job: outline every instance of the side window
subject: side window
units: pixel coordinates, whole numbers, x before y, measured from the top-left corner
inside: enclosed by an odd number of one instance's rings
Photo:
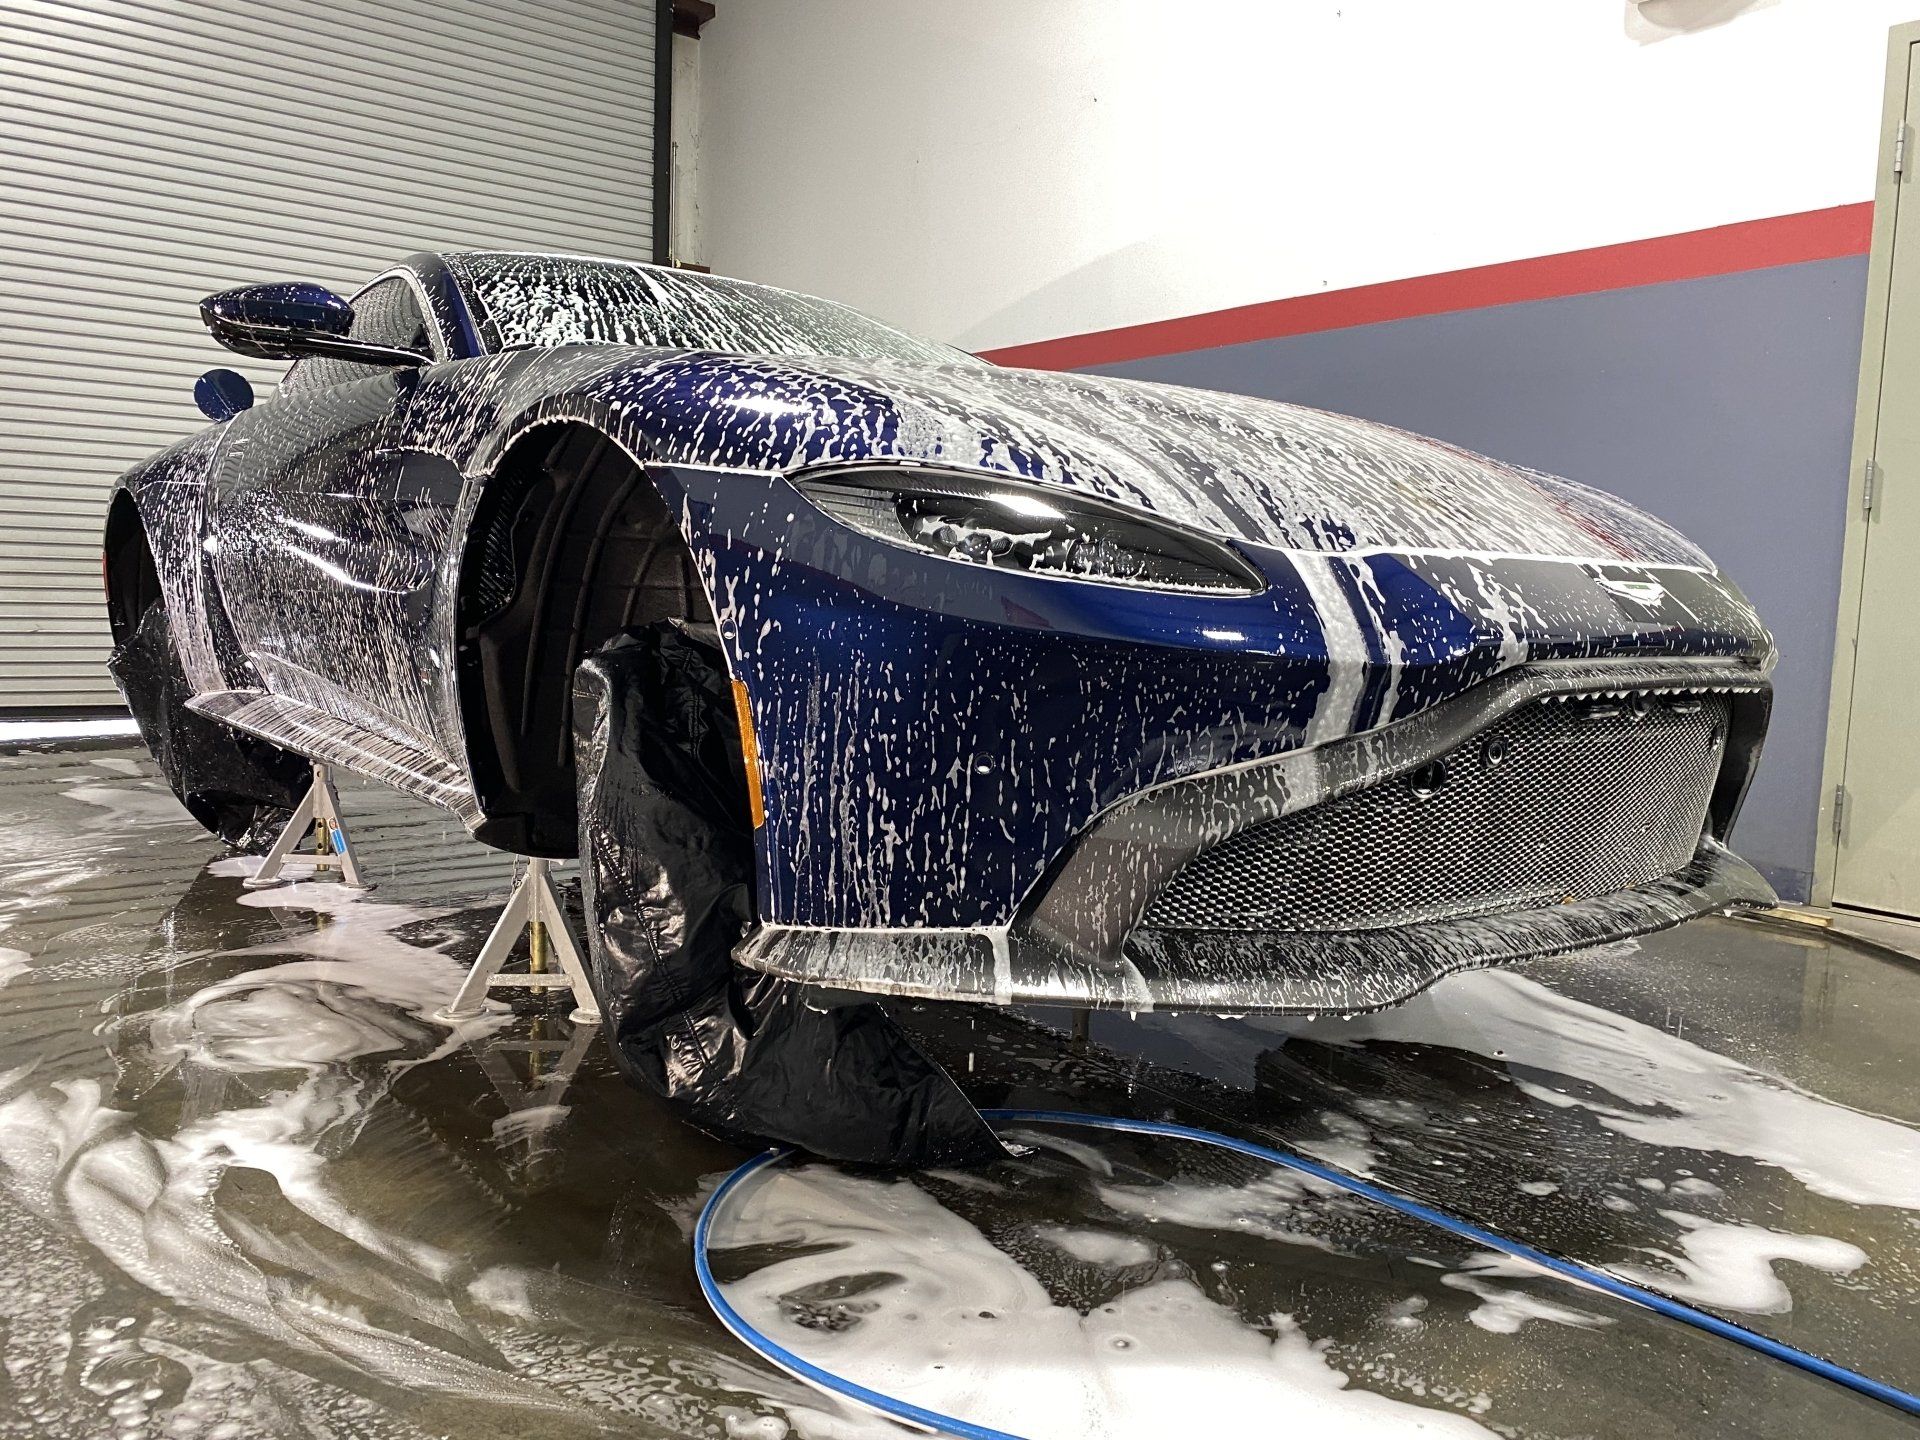
[[[348,332],[349,337],[432,355],[431,331],[406,280],[398,276],[378,282],[361,293],[353,302],[354,318]],[[369,367],[335,359],[311,358],[297,361],[282,378],[281,392],[301,393],[365,378],[374,373]]]

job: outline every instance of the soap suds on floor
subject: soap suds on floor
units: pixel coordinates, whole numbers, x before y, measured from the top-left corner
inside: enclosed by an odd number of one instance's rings
[[[1854,1244],[1824,1236],[1787,1233],[1758,1226],[1722,1223],[1671,1210],[1660,1213],[1681,1228],[1680,1254],[1661,1254],[1662,1266],[1613,1265],[1610,1272],[1647,1288],[1711,1308],[1763,1314],[1787,1313],[1793,1306],[1792,1296],[1775,1267],[1780,1262],[1795,1263],[1833,1275],[1848,1275],[1867,1263],[1868,1255]]]
[[[1887,1118],[1849,1108],[1643,1023],[1562,995],[1537,981],[1512,971],[1489,970],[1452,977],[1443,988],[1343,1027],[1333,1043],[1388,1041],[1447,1046],[1501,1059],[1511,1068],[1515,1085],[1544,1104],[1587,1109],[1608,1128],[1654,1146],[1742,1156],[1788,1171],[1813,1193],[1850,1203],[1920,1209],[1920,1131]],[[1538,1076],[1562,1076],[1576,1084],[1552,1086]]]
[[[1457,1270],[1441,1276],[1441,1284],[1475,1295],[1481,1302],[1469,1315],[1471,1323],[1497,1334],[1516,1334],[1527,1321],[1541,1321],[1581,1328],[1596,1328],[1613,1323],[1612,1319],[1551,1300],[1531,1290],[1491,1283],[1493,1279],[1528,1280],[1549,1286],[1564,1294],[1578,1293],[1536,1267],[1495,1252],[1482,1252]]]
[[[1185,1279],[1157,1279],[1085,1312],[1053,1303],[1036,1278],[969,1224],[909,1181],[887,1182],[812,1166],[764,1172],[724,1215],[715,1240],[726,1247],[792,1246],[810,1251],[776,1261],[725,1287],[728,1298],[752,1326],[810,1362],[886,1394],[988,1427],[1049,1440],[1165,1440],[1165,1436],[1258,1433],[1283,1414],[1289,1434],[1377,1440],[1416,1434],[1438,1440],[1485,1440],[1490,1432],[1460,1413],[1429,1409],[1355,1387],[1288,1315],[1269,1317],[1270,1333],[1255,1329]]]
[[[1157,1254],[1155,1247],[1136,1237],[1113,1232],[1080,1227],[1054,1225],[1039,1227],[1035,1232],[1039,1238],[1083,1263],[1112,1268],[1128,1268],[1152,1263]]]

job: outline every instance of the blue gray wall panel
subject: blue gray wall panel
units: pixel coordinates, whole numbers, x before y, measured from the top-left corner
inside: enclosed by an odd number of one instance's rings
[[[1773,630],[1781,650],[1774,725],[1763,765],[1735,839],[1787,898],[1805,899],[1810,887],[1835,624],[1867,261],[1861,256],[1369,325],[1094,367],[1103,372],[1288,400],[1379,420],[1604,488],[1668,520],[1706,548],[1748,593]]]

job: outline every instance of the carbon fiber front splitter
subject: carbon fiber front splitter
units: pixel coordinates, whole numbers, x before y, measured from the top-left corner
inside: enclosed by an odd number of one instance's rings
[[[844,989],[935,998],[1119,1009],[1353,1013],[1397,1005],[1451,973],[1588,948],[1664,929],[1718,909],[1771,907],[1778,900],[1768,883],[1739,856],[1708,838],[1690,863],[1674,874],[1624,892],[1546,907],[1369,931],[1166,931],[1137,928],[1117,962],[1089,964],[1030,937],[987,931],[842,930],[762,926],[736,949],[734,958],[759,970]]]

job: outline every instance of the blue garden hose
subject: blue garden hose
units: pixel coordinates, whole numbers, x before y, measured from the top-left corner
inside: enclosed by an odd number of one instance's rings
[[[1128,1119],[1071,1112],[1019,1109],[988,1109],[982,1115],[997,1124],[1032,1123],[1073,1126],[1184,1140],[1221,1149],[1306,1175],[1433,1226],[1453,1236],[1522,1261],[1727,1340],[1910,1414],[1920,1416],[1920,1397],[1651,1290],[1623,1281],[1600,1270],[1546,1253],[1324,1165],[1267,1146],[1176,1123]],[[791,1153],[773,1149],[751,1159],[728,1176],[703,1207],[694,1235],[694,1266],[702,1292],[725,1328],[750,1349],[799,1379],[879,1413],[958,1440],[1024,1440],[1009,1433],[935,1412],[868,1388],[816,1366],[754,1329],[729,1303],[712,1274],[707,1255],[712,1224],[729,1194],[758,1171]]]

